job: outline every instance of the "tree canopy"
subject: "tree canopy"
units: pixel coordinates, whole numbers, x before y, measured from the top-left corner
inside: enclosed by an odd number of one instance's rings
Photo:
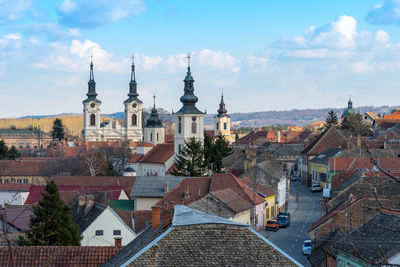
[[[65,138],[64,127],[64,126],[61,119],[57,118],[53,121],[53,127],[51,131],[51,133],[53,140],[58,141],[60,141],[64,139]]]
[[[213,169],[213,171],[217,172],[221,172],[222,168],[223,168],[222,161],[224,158],[231,154],[233,150],[224,136],[220,135],[217,137],[214,143],[212,143],[212,139],[206,135],[205,138],[204,143],[205,157],[205,161],[208,168],[212,163]]]
[[[33,208],[34,216],[31,217],[30,224],[30,229],[25,233],[25,237],[20,237],[19,245],[26,246],[79,246],[82,238],[79,232],[78,226],[73,221],[70,207],[60,198],[57,186],[53,180],[46,185],[45,192],[41,194],[44,197],[40,200],[38,205]]]
[[[188,139],[185,143],[184,147],[176,157],[175,162],[175,168],[174,175],[179,176],[199,176],[204,175],[205,171],[204,148],[201,142],[192,137]]]
[[[342,121],[341,130],[347,133],[352,134],[358,135],[362,135],[364,136],[369,134],[370,132],[370,128],[364,124],[363,118],[361,114],[359,113],[358,113],[353,115],[349,115]]]
[[[336,113],[332,108],[327,114],[325,121],[327,124],[328,129],[330,126],[334,126],[336,127],[338,123],[338,117]]]
[[[13,146],[9,149],[4,140],[1,140],[0,143],[0,160],[12,159],[16,159],[21,157],[21,155],[17,149]]]

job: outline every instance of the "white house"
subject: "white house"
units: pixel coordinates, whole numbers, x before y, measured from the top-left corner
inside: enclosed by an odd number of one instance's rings
[[[5,204],[12,205],[24,205],[25,202],[28,197],[30,184],[16,184],[10,183],[8,184],[0,184],[0,206],[4,206]]]
[[[74,222],[77,224],[83,237],[81,242],[81,246],[124,246],[131,242],[136,236],[132,229],[123,221],[111,207],[102,205],[94,202],[92,196],[88,196],[86,197],[81,195],[77,201],[72,206],[72,213]]]

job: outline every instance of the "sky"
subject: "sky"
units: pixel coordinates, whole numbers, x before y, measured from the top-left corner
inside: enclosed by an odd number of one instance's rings
[[[156,105],[169,111],[180,110],[179,98],[183,93],[183,82],[187,66],[186,54],[191,53],[191,68],[195,83],[195,93],[199,98],[198,109],[216,114],[222,90],[228,112],[238,112],[345,107],[350,95],[355,106],[400,105],[400,0],[333,0],[327,1],[259,0],[246,1],[204,0],[199,1],[175,0],[0,0],[0,118],[65,113],[82,113],[82,101],[86,98],[90,59],[93,55],[94,73],[98,97],[102,102],[102,114],[122,111],[129,87],[131,59],[134,54],[139,97],[147,108],[153,105],[152,95],[156,94]]]

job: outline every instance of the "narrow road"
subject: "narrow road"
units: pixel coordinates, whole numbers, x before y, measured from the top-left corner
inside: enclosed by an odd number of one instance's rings
[[[320,218],[321,212],[320,200],[322,197],[322,192],[311,193],[309,188],[305,185],[298,181],[290,182],[289,212],[291,213],[291,223],[290,227],[281,229],[277,232],[265,231],[261,232],[265,236],[280,248],[305,266],[310,266],[309,262],[302,252],[302,245],[305,240],[310,239],[307,234],[307,231],[311,224]]]

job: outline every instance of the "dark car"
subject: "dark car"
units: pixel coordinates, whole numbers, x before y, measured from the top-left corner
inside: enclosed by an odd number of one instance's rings
[[[281,215],[279,217],[278,215],[277,222],[280,228],[281,227],[289,227],[290,225],[289,218],[287,216]]]
[[[289,217],[288,218],[289,226],[290,224],[291,219],[290,221],[291,217],[290,214],[291,213],[282,211],[280,212],[279,212],[278,216],[282,216],[280,215],[285,216]]]

